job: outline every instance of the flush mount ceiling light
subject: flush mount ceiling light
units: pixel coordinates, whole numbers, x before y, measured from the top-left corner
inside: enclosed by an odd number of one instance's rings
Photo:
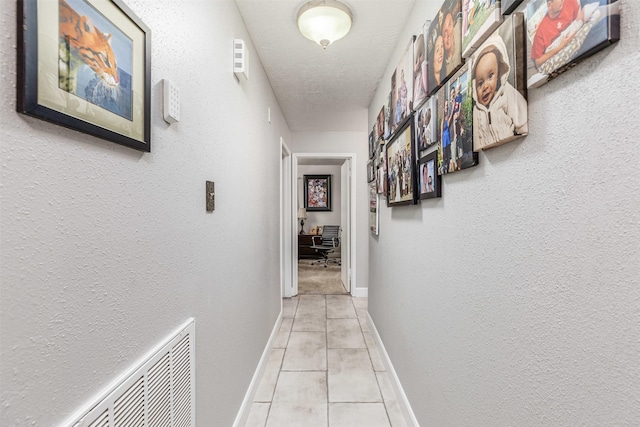
[[[307,3],[300,8],[297,17],[297,22],[300,32],[307,38],[321,45],[324,49],[333,42],[342,38],[347,35],[350,30],[352,23],[352,14],[349,8],[343,4],[335,0],[315,0]]]

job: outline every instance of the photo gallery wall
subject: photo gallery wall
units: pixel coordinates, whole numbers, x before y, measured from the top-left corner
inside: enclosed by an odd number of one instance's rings
[[[528,135],[527,91],[540,86],[570,69],[583,60],[619,40],[620,34],[620,0],[445,0],[438,13],[424,24],[408,42],[391,77],[389,94],[377,117],[369,136],[369,153],[368,176],[371,198],[375,194],[385,197],[388,207],[416,204],[420,200],[442,197],[442,176],[478,166],[478,153]]]

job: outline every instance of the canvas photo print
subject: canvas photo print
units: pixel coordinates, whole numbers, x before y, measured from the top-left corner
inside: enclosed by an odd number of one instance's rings
[[[499,26],[502,21],[501,0],[462,0],[462,56],[467,59],[473,52],[486,38],[491,33]]]
[[[528,58],[528,87],[538,87],[562,73],[584,59],[613,43],[619,40],[620,0],[529,0],[525,8],[527,32],[526,38]]]
[[[414,110],[420,107],[420,105],[428,98],[428,67],[426,43],[426,31],[430,25],[430,21],[427,21],[415,39],[413,46],[413,74],[414,84],[413,107]]]
[[[460,0],[445,0],[435,19],[431,21],[427,38],[427,56],[429,65],[428,70],[428,87],[431,94],[435,93],[444,83],[453,74],[462,66],[463,62],[461,53],[462,45],[462,32],[461,28],[462,22],[461,5]]]
[[[473,151],[484,150],[516,139],[528,133],[527,94],[525,70],[524,43],[524,14],[515,13],[506,17],[504,22],[476,51],[469,61],[469,67],[471,71],[473,106]]]
[[[436,96],[432,96],[414,113],[414,130],[415,134],[414,138],[416,143],[417,152],[422,154],[426,150],[435,145],[438,141],[437,98]]]
[[[469,69],[469,64],[465,64],[440,90],[438,102],[438,113],[440,124],[440,136],[438,173],[442,175],[458,171],[478,165],[478,155],[473,150],[473,120],[472,109],[473,105],[471,80]]]
[[[409,117],[413,107],[413,36],[404,52],[398,65],[391,78],[391,94],[392,98],[391,102],[392,112],[391,116],[392,122],[391,131],[392,135],[398,127]]]

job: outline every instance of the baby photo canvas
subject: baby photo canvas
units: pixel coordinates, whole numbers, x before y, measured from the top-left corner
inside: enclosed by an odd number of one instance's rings
[[[462,56],[467,59],[475,50],[501,23],[503,19],[500,0],[462,0]]]
[[[426,40],[427,46],[428,74],[428,86],[430,94],[435,93],[445,82],[448,78],[452,75],[462,66],[463,62],[462,55],[462,32],[461,28],[462,22],[461,5],[460,0],[445,0],[441,8],[434,19],[431,22]]]
[[[505,21],[476,51],[469,61],[471,73],[473,104],[473,141],[474,151],[479,151],[500,145],[526,135],[528,130],[527,94],[525,73],[524,42],[524,14],[517,12],[505,17]]]
[[[586,58],[619,40],[620,27],[620,0],[528,0],[525,11],[526,15],[528,67],[528,88],[537,87],[556,77]]]

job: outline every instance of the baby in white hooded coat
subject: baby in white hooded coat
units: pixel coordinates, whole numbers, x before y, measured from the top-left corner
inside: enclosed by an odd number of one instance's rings
[[[505,143],[528,133],[527,100],[507,81],[511,68],[509,64],[505,43],[500,35],[494,34],[483,44],[473,56],[472,71],[473,96],[474,102],[473,114],[474,152]]]

